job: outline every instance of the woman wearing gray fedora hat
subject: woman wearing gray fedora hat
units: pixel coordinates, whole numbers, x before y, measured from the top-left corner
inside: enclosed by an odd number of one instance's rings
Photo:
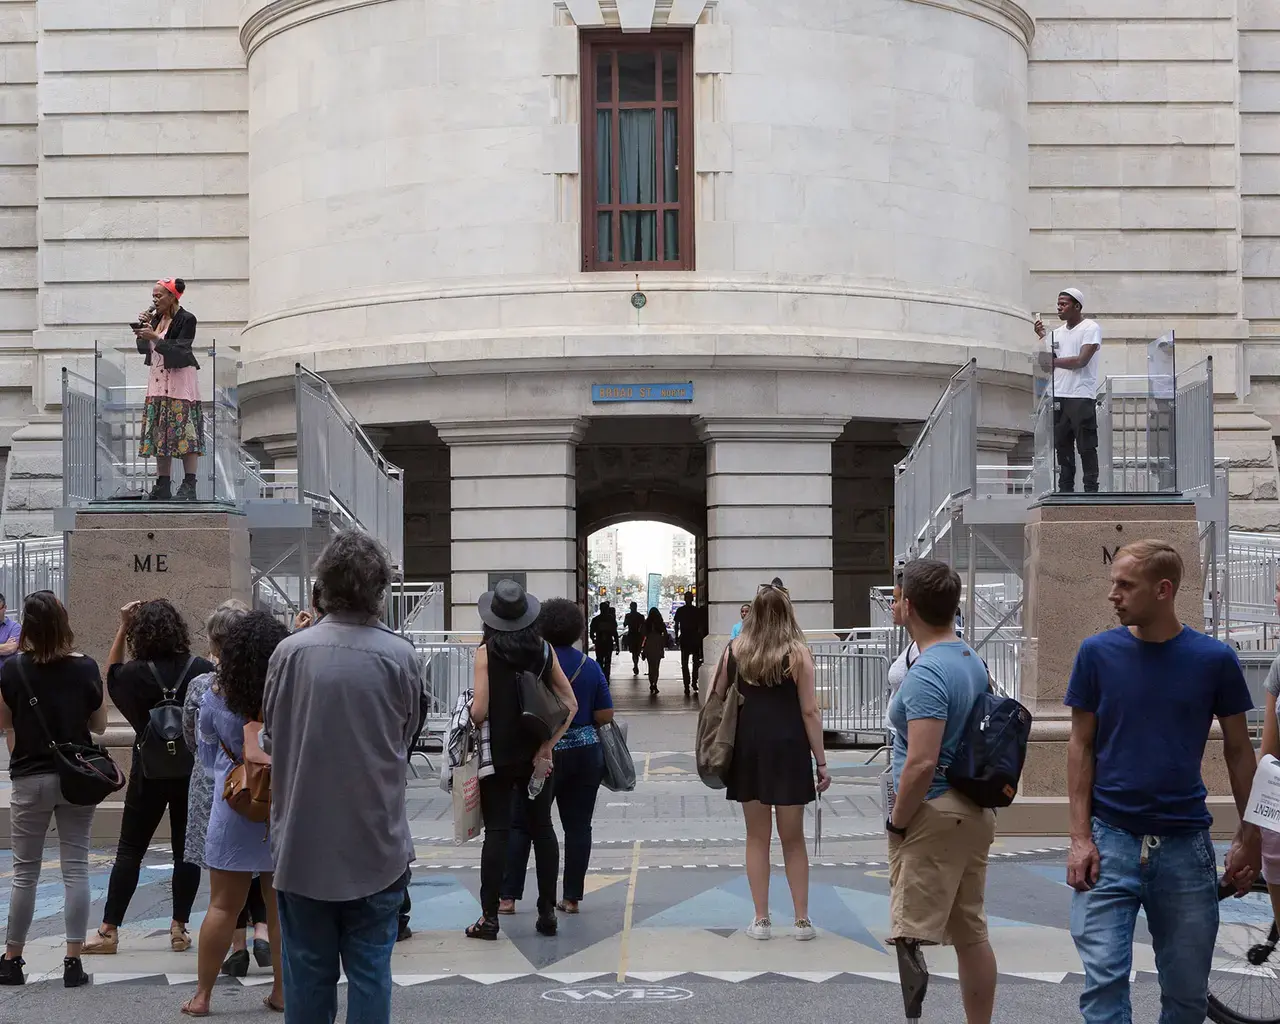
[[[476,655],[471,719],[478,725],[488,720],[494,772],[479,781],[485,833],[481,857],[480,890],[482,918],[465,931],[470,938],[496,940],[499,932],[498,906],[512,820],[512,799],[528,799],[527,790],[534,771],[550,771],[552,749],[570,725],[578,708],[574,692],[552,649],[535,628],[541,603],[515,581],[503,580],[478,600],[478,611],[484,625],[484,640]],[[546,784],[528,805],[526,819],[534,848],[539,895],[537,929],[543,936],[556,934],[555,904],[559,869],[559,845],[551,823],[552,784]],[[554,691],[569,711],[559,729],[545,742],[522,723],[518,681],[524,671],[532,672]]]

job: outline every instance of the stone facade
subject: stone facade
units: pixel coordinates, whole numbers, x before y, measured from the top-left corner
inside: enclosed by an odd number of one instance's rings
[[[982,426],[1014,442],[1026,424],[1030,311],[1049,311],[1060,286],[1079,284],[1106,333],[1105,370],[1135,372],[1144,340],[1175,328],[1187,359],[1214,355],[1221,451],[1232,458],[1233,523],[1280,530],[1273,436],[1280,426],[1280,264],[1271,256],[1280,221],[1280,19],[1271,0],[811,0],[798,5],[708,0],[0,0],[0,267],[0,449],[9,448],[1,530],[7,537],[47,532],[58,501],[59,368],[85,367],[94,343],[129,348],[128,321],[160,274],[187,276],[203,336],[241,347],[245,435],[288,447],[294,362],[329,375],[362,421],[386,428],[388,453],[406,464],[410,574],[452,572],[450,602],[465,608],[483,574],[471,548],[535,551],[549,586],[572,576],[579,510],[573,446],[620,410],[591,406],[591,382],[694,381],[696,402],[642,410],[702,425],[708,557],[723,580],[755,579],[727,532],[750,527],[761,548],[792,527],[734,509],[761,509],[742,452],[779,471],[827,477],[812,493],[811,550],[785,554],[798,573],[827,545],[836,572],[813,591],[815,604],[861,621],[866,583],[885,577],[892,462],[954,368],[974,357],[983,378]],[[635,32],[682,26],[693,33],[696,271],[586,274],[580,270],[579,32],[608,26]],[[474,532],[502,506],[482,481],[536,447],[538,521],[531,535]]]

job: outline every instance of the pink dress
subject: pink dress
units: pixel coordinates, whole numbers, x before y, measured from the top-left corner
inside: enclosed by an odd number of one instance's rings
[[[151,345],[151,361],[144,408],[144,420],[139,452],[142,457],[178,457],[204,454],[204,432],[203,409],[199,393],[198,369],[193,366],[170,370],[165,368],[163,356],[156,352],[154,341]],[[169,323],[162,321],[157,327],[158,334],[167,333]]]

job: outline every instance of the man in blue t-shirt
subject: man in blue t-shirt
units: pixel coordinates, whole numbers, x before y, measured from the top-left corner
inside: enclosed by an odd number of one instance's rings
[[[1129,991],[1134,925],[1140,907],[1145,913],[1155,952],[1162,995],[1161,1024],[1202,1024],[1206,1016],[1208,981],[1218,927],[1218,883],[1201,764],[1213,719],[1219,719],[1233,795],[1241,816],[1245,812],[1256,763],[1245,715],[1254,706],[1235,653],[1224,644],[1181,624],[1174,605],[1184,566],[1176,550],[1162,541],[1144,540],[1123,547],[1113,561],[1110,593],[1121,627],[1085,639],[1078,652],[1064,701],[1073,711],[1067,776],[1072,828],[1067,881],[1075,891],[1069,925],[1086,974],[1080,1006],[1085,1024],[1102,1024],[1131,1019]],[[1227,855],[1225,880],[1244,892],[1258,875],[1261,856],[1259,828],[1242,823]]]
[[[896,797],[887,824],[890,871],[890,942],[896,946],[905,999],[920,993],[927,973],[919,947],[946,943],[955,947],[967,1021],[971,1024],[990,1024],[998,971],[988,935],[984,904],[987,862],[995,833],[995,815],[949,787],[944,769],[954,758],[976,700],[989,686],[985,663],[955,635],[954,622],[962,590],[958,574],[943,562],[922,559],[908,563],[903,572],[902,610],[906,627],[919,651],[888,708],[894,735],[891,763]]]

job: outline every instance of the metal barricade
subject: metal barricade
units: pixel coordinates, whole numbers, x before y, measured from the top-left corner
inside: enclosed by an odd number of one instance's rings
[[[0,593],[5,595],[9,607],[15,615],[19,614],[26,596],[37,591],[49,590],[65,601],[66,580],[65,569],[65,543],[62,535],[0,542]]]
[[[839,641],[810,643],[815,665],[815,683],[824,732],[874,736],[877,743],[883,743],[887,734],[886,717],[889,696],[888,673],[891,658],[882,651],[858,650],[855,645]]]
[[[1252,731],[1260,734],[1265,715],[1266,703],[1265,681],[1271,666],[1277,655],[1275,651],[1243,651],[1237,652],[1253,703],[1254,708],[1247,716]]]

